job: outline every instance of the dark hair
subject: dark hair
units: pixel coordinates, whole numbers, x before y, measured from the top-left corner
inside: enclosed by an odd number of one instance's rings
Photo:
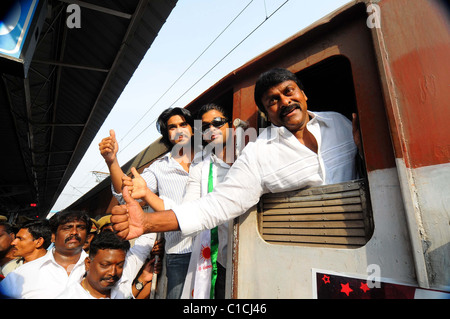
[[[51,217],[49,221],[50,226],[52,233],[56,234],[58,227],[59,226],[75,220],[84,222],[86,225],[87,234],[90,230],[92,226],[92,222],[90,218],[86,212],[78,211],[60,211]]]
[[[123,240],[118,237],[114,232],[110,231],[105,231],[98,234],[92,241],[90,245],[89,254],[89,258],[94,258],[98,251],[102,249],[118,249],[122,250],[126,253],[130,249],[130,245],[129,241]]]
[[[229,121],[231,121],[231,119],[223,107],[218,105],[214,103],[209,103],[202,106],[197,113],[197,118],[200,119],[206,113],[212,110],[215,110],[222,113],[225,118]]]
[[[16,228],[10,223],[6,221],[0,221],[0,226],[4,226],[5,230],[6,233],[9,234],[13,233],[14,235],[16,232]]]
[[[35,221],[30,221],[22,225],[21,228],[27,229],[29,233],[33,236],[33,239],[38,239],[42,237],[44,241],[43,247],[46,249],[50,246],[51,242],[51,237],[52,233],[49,222],[48,220],[37,220]]]
[[[266,111],[264,106],[261,101],[262,97],[267,90],[276,85],[283,82],[291,80],[295,82],[301,90],[305,90],[302,84],[295,74],[288,70],[283,68],[275,68],[261,74],[258,79],[255,85],[254,98],[256,104],[261,112],[265,113]]]
[[[184,118],[184,119],[193,129],[194,125],[194,120],[189,110],[184,108],[176,107],[167,109],[161,113],[157,120],[156,126],[158,130],[162,137],[160,142],[166,146],[170,151],[174,145],[170,141],[168,131],[167,123],[169,119],[173,116],[178,115]]]

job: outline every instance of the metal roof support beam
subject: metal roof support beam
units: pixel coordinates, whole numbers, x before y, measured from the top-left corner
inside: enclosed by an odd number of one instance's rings
[[[131,19],[132,18],[132,14],[130,14],[111,9],[103,7],[89,3],[83,1],[73,0],[59,0],[59,1],[70,4],[75,4],[85,8],[100,12],[111,15],[127,19]]]
[[[49,65],[53,65],[67,67],[81,69],[93,71],[102,72],[106,73],[109,72],[109,69],[100,68],[96,67],[80,65],[67,63],[57,61],[33,60],[33,63],[45,64]]]
[[[32,123],[32,125],[37,126],[42,126],[49,127],[47,126],[54,127],[84,127],[85,125],[85,123]]]
[[[52,106],[53,110],[52,118],[51,122],[54,123],[56,122],[56,117],[57,111],[59,104],[58,105],[59,92],[61,81],[62,66],[55,66],[57,70],[56,71],[54,77],[54,87],[55,87]],[[62,17],[59,21],[59,32],[57,33],[61,35],[61,46],[59,50],[59,54],[56,58],[62,63],[65,53],[67,38],[68,29],[66,27],[63,21]],[[49,149],[51,149],[54,142],[55,131],[55,127],[51,126],[50,129],[50,134]],[[46,178],[45,189],[46,191],[49,184],[47,180],[49,177],[49,172],[47,169]],[[48,153],[47,166],[49,166],[51,162],[52,153]],[[70,156],[73,156],[73,151],[72,153]],[[60,10],[58,17],[61,12]]]
[[[28,123],[28,134],[30,151],[34,145],[34,137],[33,128],[31,124],[32,120],[32,115],[31,104],[32,106],[31,98],[29,81],[28,77],[23,80],[24,85],[25,99],[27,113]],[[39,203],[39,186],[37,178],[37,174],[33,167],[34,167],[36,163],[35,154],[31,151],[31,168],[32,178],[34,182],[34,186],[36,191],[36,198]]]
[[[38,151],[32,150],[32,153],[35,154],[40,154],[38,155],[45,154],[60,154],[71,153],[75,152],[73,150],[57,151]]]

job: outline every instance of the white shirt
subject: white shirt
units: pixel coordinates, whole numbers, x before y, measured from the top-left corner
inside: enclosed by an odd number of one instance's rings
[[[204,156],[204,160],[197,160],[201,157],[202,153],[197,153],[192,164],[191,165],[189,175],[189,179],[186,186],[186,193],[182,202],[187,202],[195,200],[207,194],[210,162],[212,161],[213,165],[213,183],[214,187],[223,181],[231,166],[220,159],[214,154]],[[228,234],[228,223],[227,222],[218,226],[218,235],[219,243],[217,261],[224,267],[226,267]]]
[[[66,288],[72,284],[80,281],[85,272],[85,266],[84,261],[88,254],[83,249],[79,259],[68,276],[66,269],[57,263],[54,258],[54,249],[51,249],[42,257],[24,264],[6,276],[0,283],[0,293],[15,299],[54,299],[63,292]]]
[[[132,291],[132,285],[135,278],[141,268],[144,264],[146,259],[149,255],[153,247],[156,237],[156,233],[151,233],[149,234],[145,234],[137,238],[133,247],[131,247],[126,256],[124,267],[121,279],[114,286],[111,291],[111,299],[129,299],[134,298]],[[81,280],[72,284],[61,294],[56,298],[61,299],[97,299],[82,287]]]
[[[146,181],[147,186],[150,190],[164,199],[169,199],[176,204],[181,204],[184,196],[189,174],[172,156],[173,155],[169,152],[146,168],[140,175]],[[180,231],[165,232],[165,251],[169,254],[182,254],[192,252],[192,238],[186,237],[184,239]],[[123,198],[121,193],[115,193],[113,186],[112,189],[113,195],[117,198],[120,203],[124,203]]]
[[[255,142],[249,143],[229,171],[224,181],[216,186],[213,192],[199,199],[178,206],[173,208],[183,235],[191,235],[206,229],[210,229],[244,213],[251,207],[256,204],[264,193],[289,191],[314,186],[344,182],[356,178],[355,158],[357,153],[357,149],[353,139],[351,122],[341,114],[333,112],[321,112],[315,113],[309,112],[312,118],[307,125],[308,130],[314,135],[318,144],[318,154],[312,151],[298,141],[296,137],[284,127],[271,126],[263,131]]]

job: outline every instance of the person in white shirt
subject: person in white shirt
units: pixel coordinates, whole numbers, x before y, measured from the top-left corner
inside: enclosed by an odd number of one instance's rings
[[[0,280],[2,280],[7,274],[20,266],[20,261],[18,264],[18,259],[14,257],[14,253],[13,246],[11,245],[15,238],[15,233],[16,229],[13,225],[7,222],[7,218],[1,215],[0,216]]]
[[[192,142],[193,130],[193,118],[188,110],[176,107],[165,110],[157,119],[157,127],[162,136],[161,141],[169,151],[162,157],[156,160],[142,172],[141,176],[146,182],[147,186],[152,192],[177,204],[182,202],[189,173],[189,169],[194,153],[194,146]],[[164,234],[165,240],[167,279],[167,299],[180,299],[192,249],[192,237],[183,237],[180,231],[174,230]],[[123,178],[124,174],[118,162],[117,155],[119,148],[114,131],[111,129],[109,137],[103,139],[99,144],[100,152],[108,166],[110,172],[112,184],[112,193],[118,199],[119,203],[123,202],[122,195]]]
[[[48,220],[33,220],[27,222],[22,225],[17,233],[16,232],[15,238],[11,244],[13,248],[13,256],[18,258],[16,261],[17,265],[11,269],[3,269],[3,273],[6,277],[10,272],[24,264],[44,256],[47,252],[47,250],[51,243],[52,234]]]
[[[297,77],[287,69],[272,69],[262,74],[255,85],[255,101],[259,108],[266,113],[272,125],[261,133],[257,140],[248,144],[230,169],[223,182],[216,186],[213,192],[197,200],[185,203],[167,211],[145,214],[137,203],[129,196],[124,195],[127,205],[113,207],[111,219],[119,236],[126,238],[134,238],[144,233],[180,229],[184,235],[192,235],[206,229],[210,229],[244,213],[251,207],[256,204],[264,193],[288,191],[308,187],[342,182],[356,178],[355,161],[359,146],[359,135],[355,115],[353,124],[341,114],[330,112],[314,113],[307,110],[307,98]]]
[[[84,274],[84,259],[88,256],[82,248],[85,242],[88,230],[91,228],[91,221],[88,215],[84,212],[72,211],[63,211],[54,215],[50,220],[50,225],[54,238],[54,248],[50,250],[42,257],[26,263],[9,274],[0,283],[0,294],[11,298],[22,299],[53,299],[63,292],[69,285],[75,282],[79,282]]]
[[[223,181],[234,160],[234,149],[227,149],[227,145],[234,146],[233,137],[230,127],[230,120],[223,108],[217,104],[211,103],[201,107],[198,114],[202,121],[201,131],[205,147],[203,152],[197,153],[191,166],[186,191],[183,202],[189,202],[197,199],[212,191],[215,186]],[[228,223],[226,222],[210,230],[206,230],[198,234],[195,238],[188,273],[181,298],[225,299],[225,279],[227,255],[228,231]],[[205,258],[204,249],[211,251],[210,258]]]
[[[103,298],[120,299],[128,299],[136,297],[140,292],[145,284],[151,282],[152,270],[148,279],[142,276],[136,277],[140,269],[149,255],[155,240],[157,234],[146,234],[139,237],[135,242],[134,246],[130,250],[130,243],[121,239],[110,231],[103,231],[94,238],[90,246],[89,256],[85,260],[86,275],[79,281],[72,284],[62,293],[56,298],[61,299],[99,299]],[[134,284],[135,277],[139,285]]]
[[[234,160],[234,149],[227,151],[227,145],[234,147],[233,135],[230,128],[230,121],[224,109],[218,105],[211,103],[201,107],[198,114],[202,122],[201,131],[204,147],[203,151],[196,154],[190,167],[188,180],[183,202],[188,202],[200,198],[213,189],[215,185],[223,181]],[[209,230],[199,233],[194,240],[193,249],[181,298],[206,298],[225,299],[225,280],[227,253],[228,231],[228,222],[220,225],[210,234]],[[123,185],[130,185],[130,196],[135,199],[141,199],[148,203],[154,211],[168,209],[174,205],[173,201],[163,196],[159,197],[148,188],[146,182],[133,166],[131,170],[135,178],[123,176]],[[211,256],[216,256],[211,258],[199,258],[205,248],[212,250]],[[205,270],[200,273],[195,270],[200,266]]]

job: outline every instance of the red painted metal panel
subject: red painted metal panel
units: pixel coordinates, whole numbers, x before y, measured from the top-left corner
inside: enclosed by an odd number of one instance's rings
[[[450,162],[450,62],[450,32],[448,14],[440,1],[426,0],[385,0],[380,3],[382,23],[382,34],[394,86],[394,96],[390,97],[395,106],[396,124],[401,134],[400,139],[402,156],[407,166],[413,168],[446,163]]]

